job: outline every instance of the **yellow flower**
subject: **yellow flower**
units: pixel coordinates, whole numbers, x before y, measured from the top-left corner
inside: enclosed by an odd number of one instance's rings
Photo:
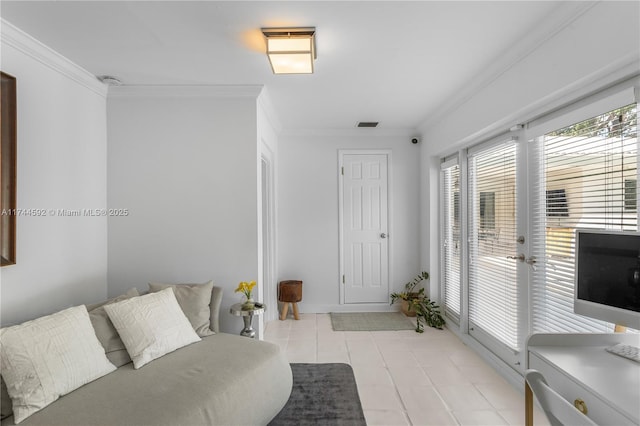
[[[256,284],[256,281],[253,281],[249,282],[240,282],[238,286],[235,291],[236,292],[242,292],[248,298],[246,299],[250,299],[252,291]]]

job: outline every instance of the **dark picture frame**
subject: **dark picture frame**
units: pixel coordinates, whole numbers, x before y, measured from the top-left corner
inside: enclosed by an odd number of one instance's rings
[[[17,176],[16,172],[17,164],[17,116],[16,93],[16,78],[0,71],[0,99],[0,132],[1,136],[0,155],[0,177],[1,181],[0,202],[0,220],[1,226],[0,249],[1,266],[12,265],[16,263],[16,225],[17,189],[16,182]]]

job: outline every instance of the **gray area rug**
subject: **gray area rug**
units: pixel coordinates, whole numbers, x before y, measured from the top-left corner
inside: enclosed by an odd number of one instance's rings
[[[366,426],[366,423],[351,365],[340,363],[314,364],[300,363],[292,363],[293,387],[289,400],[277,416],[270,422],[268,426],[315,425]]]
[[[374,331],[397,330],[414,330],[415,326],[405,315],[399,312],[365,312],[361,313],[331,313],[332,326],[334,331]]]

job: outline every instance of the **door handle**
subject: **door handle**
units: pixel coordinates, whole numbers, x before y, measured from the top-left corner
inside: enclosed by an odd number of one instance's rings
[[[523,262],[529,265],[535,272],[536,270],[536,258],[533,256],[526,258],[524,254],[519,254],[516,256],[511,255],[507,256],[506,255],[507,259],[516,260]]]
[[[506,255],[507,259],[516,260],[527,263],[527,264],[531,265],[535,265],[536,263],[536,258],[533,256],[526,258],[524,254],[519,254],[516,256],[511,255],[507,256]]]
[[[381,233],[380,236],[380,238],[384,239],[387,238],[387,234],[385,233]]]

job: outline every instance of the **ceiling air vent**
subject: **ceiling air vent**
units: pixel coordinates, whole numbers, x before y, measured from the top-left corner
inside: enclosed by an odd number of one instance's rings
[[[379,122],[358,122],[356,127],[363,128],[374,128],[378,126]]]

